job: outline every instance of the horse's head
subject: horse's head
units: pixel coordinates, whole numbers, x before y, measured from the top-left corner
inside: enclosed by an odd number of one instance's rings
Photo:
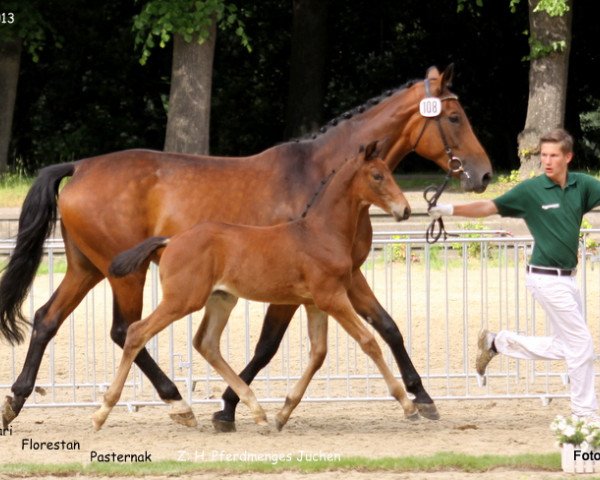
[[[361,146],[359,154],[356,160],[358,163],[358,169],[354,178],[353,185],[356,190],[357,194],[364,203],[377,205],[385,211],[393,216],[398,221],[405,220],[409,218],[411,211],[409,203],[395,180],[390,169],[381,157],[377,142],[372,142],[366,148]]]
[[[394,140],[386,154],[389,164],[394,166],[394,159],[401,157],[407,150],[414,150],[421,156],[432,160],[445,170],[455,170],[454,176],[461,178],[461,187],[466,191],[484,192],[492,176],[492,167],[488,156],[475,135],[457,96],[449,90],[453,74],[453,66],[451,65],[441,74],[436,67],[429,68],[423,81],[415,82],[402,97],[408,101],[396,111],[399,118],[403,118],[406,126],[402,135]]]
[[[461,180],[461,186],[466,191],[474,191],[479,193],[485,190],[492,176],[492,168],[489,158],[474,133],[470,123],[456,95],[449,90],[452,80],[454,66],[450,65],[441,75],[435,67],[430,68],[425,79],[416,90],[420,92],[418,100],[419,109],[415,112],[417,119],[415,131],[411,137],[414,141],[414,149],[420,155],[431,159],[446,170],[452,169]],[[435,111],[436,106],[440,111]]]

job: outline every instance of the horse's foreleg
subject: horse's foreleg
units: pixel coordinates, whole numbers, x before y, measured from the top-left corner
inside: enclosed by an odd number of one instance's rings
[[[12,387],[13,397],[7,396],[2,409],[3,428],[7,428],[8,424],[19,414],[26,400],[33,391],[36,379],[45,349],[60,327],[65,319],[76,307],[92,287],[101,280],[102,275],[92,267],[86,270],[76,265],[70,265],[64,278],[58,288],[47,303],[35,312],[32,332],[29,346],[22,370]]]
[[[262,425],[267,425],[266,415],[249,386],[236,374],[222,356],[220,349],[220,342],[221,336],[229,317],[231,310],[235,305],[237,298],[228,294],[220,293],[216,295],[211,295],[207,304],[205,315],[193,341],[194,346],[214,369],[220,374],[237,395],[241,401],[249,407],[257,424]]]
[[[128,329],[122,355],[121,361],[113,381],[108,389],[105,393],[103,403],[100,407],[92,416],[92,421],[95,431],[99,430],[105,422],[109,414],[118,401],[122,393],[123,388],[134,360],[147,342],[154,336],[176,320],[191,312],[170,305],[163,300],[154,312],[144,319],[133,323]]]
[[[248,364],[239,375],[244,382],[249,385],[253,380],[260,370],[264,368],[271,360],[277,351],[284,335],[294,314],[298,307],[297,305],[269,305],[263,324],[259,339],[254,352],[254,355]],[[235,431],[235,409],[240,399],[230,386],[228,387],[222,397],[224,404],[223,410],[213,413],[213,424],[217,430],[222,432]]]
[[[340,324],[358,343],[363,351],[372,359],[382,375],[388,387],[390,394],[399,401],[407,418],[412,419],[418,418],[418,410],[412,401],[407,395],[403,385],[396,379],[386,363],[381,350],[375,338],[365,327],[357,316],[345,292],[335,295],[330,295],[322,304],[315,298],[317,305],[336,319]]]
[[[123,349],[125,343],[128,329],[131,324],[141,318],[145,275],[145,271],[116,280],[111,280],[114,295],[113,306],[113,324],[111,330],[111,339]],[[163,401],[171,406],[170,416],[175,422],[190,427],[194,427],[198,424],[190,406],[182,397],[177,387],[173,382],[162,370],[151,356],[144,345],[136,356],[134,361],[150,381]]]
[[[307,388],[315,373],[319,370],[322,365],[327,353],[327,314],[313,306],[306,306],[308,321],[308,333],[311,345],[310,358],[307,366],[301,377],[294,385],[286,397],[284,407],[276,414],[275,421],[277,429],[280,431],[287,422],[293,411],[300,402]]]
[[[415,396],[414,402],[423,417],[436,421],[440,416],[436,406],[424,387],[420,376],[414,366],[405,347],[402,335],[395,322],[376,299],[361,271],[357,270],[353,274],[352,285],[348,293],[352,305],[359,315],[372,325],[389,346],[399,367],[406,389]]]

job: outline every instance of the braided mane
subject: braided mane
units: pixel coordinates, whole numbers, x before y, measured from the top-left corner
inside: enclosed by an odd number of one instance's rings
[[[298,138],[292,139],[289,141],[298,142],[308,140],[313,140],[331,128],[336,126],[341,122],[349,119],[358,114],[363,113],[379,103],[397,92],[411,87],[421,80],[410,80],[399,87],[385,91],[381,94],[368,100],[362,104],[343,113],[334,118],[321,127],[315,132],[310,133]]]

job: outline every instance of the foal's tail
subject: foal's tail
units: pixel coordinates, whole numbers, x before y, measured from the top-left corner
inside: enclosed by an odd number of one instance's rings
[[[136,246],[117,255],[113,260],[109,268],[109,274],[114,277],[122,277],[135,271],[142,267],[151,255],[158,249],[165,246],[170,238],[166,237],[157,236],[148,238]]]
[[[29,323],[22,314],[21,309],[22,304],[28,293],[43,255],[43,245],[45,240],[53,231],[57,218],[57,200],[60,181],[65,177],[74,175],[75,163],[64,163],[46,167],[40,171],[37,178],[27,194],[20,214],[16,246],[13,252],[0,282],[0,333],[10,344],[21,343],[24,338],[23,327]]]

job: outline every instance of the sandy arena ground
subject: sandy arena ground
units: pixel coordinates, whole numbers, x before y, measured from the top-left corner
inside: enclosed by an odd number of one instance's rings
[[[307,403],[300,405],[296,414],[282,432],[256,426],[249,417],[245,408],[240,408],[237,433],[215,434],[209,418],[214,408],[209,405],[193,406],[199,421],[198,428],[187,428],[171,423],[165,407],[146,407],[133,414],[122,408],[115,409],[104,428],[94,433],[90,423],[91,409],[28,409],[12,424],[13,434],[1,439],[0,462],[89,463],[92,450],[101,453],[150,453],[153,460],[202,461],[216,460],[225,463],[233,459],[250,459],[263,455],[271,459],[303,456],[338,458],[350,456],[381,457],[389,456],[430,455],[439,452],[460,452],[471,455],[500,454],[550,453],[558,451],[548,427],[556,414],[563,413],[568,406],[565,400],[554,401],[547,407],[534,400],[513,401],[442,401],[438,403],[443,418],[438,421],[421,420],[412,422],[403,419],[401,408],[392,402],[354,403],[335,404]],[[480,475],[451,472],[435,474],[377,474],[377,478],[499,478],[563,478],[559,475],[538,472],[519,472],[517,477],[507,476],[507,471]],[[80,451],[35,451],[22,449],[23,438],[37,442],[78,441],[81,447]],[[321,479],[348,478],[368,478],[359,472],[327,472],[313,476]],[[305,478],[304,474],[289,473],[269,475],[269,479]],[[277,405],[267,405],[268,414],[272,417]],[[227,478],[259,478],[252,475],[234,475]],[[215,478],[208,474],[204,478]]]
[[[429,455],[438,452],[459,452],[472,455],[495,454],[547,453],[558,451],[548,428],[552,419],[568,407],[565,400],[556,400],[546,407],[533,400],[498,401],[441,401],[437,403],[443,417],[437,421],[421,420],[413,422],[404,419],[402,409],[394,402],[350,402],[342,404],[306,403],[299,406],[297,412],[282,431],[278,432],[272,427],[260,427],[254,424],[246,408],[239,408],[237,432],[229,434],[215,434],[209,418],[215,407],[208,405],[194,405],[199,424],[196,428],[183,427],[170,421],[167,407],[145,407],[134,413],[118,407],[114,410],[101,431],[93,432],[90,419],[93,408],[43,409],[26,409],[12,424],[13,434],[2,439],[1,461],[70,462],[88,462],[90,451],[132,453],[148,451],[154,460],[182,460],[228,461],[222,455],[260,454],[297,456],[302,452],[313,454],[377,457],[419,455]],[[77,452],[38,452],[22,448],[22,440],[30,438],[36,441],[78,441],[82,449]],[[278,405],[266,405],[267,414],[272,418]]]

